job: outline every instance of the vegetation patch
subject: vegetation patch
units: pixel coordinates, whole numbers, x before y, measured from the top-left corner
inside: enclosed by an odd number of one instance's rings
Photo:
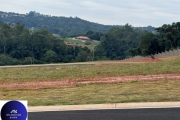
[[[13,99],[24,100],[28,100],[30,106],[49,105],[67,105],[88,104],[111,103],[136,102],[155,102],[180,101],[180,79],[173,80],[170,78],[165,78],[158,81],[143,81],[135,80],[131,82],[111,84],[93,84],[95,83],[87,84],[81,84],[68,87],[62,86],[54,87],[25,89],[15,88],[0,88],[0,94],[1,100]],[[6,68],[0,69],[0,85],[7,84],[16,83],[39,82],[49,81],[49,82],[66,80],[71,81],[87,79],[111,77],[138,75],[169,74],[180,74],[180,67],[179,60],[180,62],[180,57],[169,59],[163,59],[164,62],[157,63],[153,63],[131,64],[133,63],[125,64],[101,64],[93,66],[69,66],[55,67],[33,68]]]
[[[37,89],[1,89],[0,92],[1,100],[13,99],[24,100],[28,100],[29,107],[30,106],[52,105],[67,105],[88,104],[113,103],[117,103],[138,102],[158,102],[179,101],[180,99],[180,81],[161,80],[163,81],[140,82],[139,81],[135,82],[124,83],[116,84],[98,84],[82,85],[71,87],[63,87],[55,88],[41,89],[35,90]]]
[[[180,57],[177,57],[170,60],[165,60],[164,62],[156,63],[147,63],[135,64],[131,63],[125,64],[121,63],[115,64],[100,64],[103,62],[97,62],[97,65],[85,66],[57,66],[49,67],[29,68],[1,68],[0,71],[1,76],[0,77],[0,83],[2,84],[30,82],[34,82],[34,81],[38,82],[45,81],[54,81],[69,80],[71,81],[89,79],[111,77],[131,76],[134,75],[148,75],[169,74],[179,74],[180,72],[180,67],[179,60],[180,62]]]

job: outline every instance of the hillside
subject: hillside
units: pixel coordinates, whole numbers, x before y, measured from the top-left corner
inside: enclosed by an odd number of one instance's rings
[[[61,36],[73,36],[84,35],[90,30],[97,32],[107,33],[112,27],[115,27],[112,25],[104,25],[87,21],[77,17],[60,17],[56,16],[46,15],[41,14],[34,11],[32,11],[26,14],[20,14],[12,12],[4,12],[0,11],[0,21],[6,22],[7,23],[14,24],[19,22],[20,24],[24,24],[27,28],[35,30],[38,29],[45,29],[49,31],[50,32],[57,34]],[[143,30],[154,31],[154,27],[149,26],[147,27],[142,27],[141,29]],[[149,29],[147,28],[151,27],[151,29]],[[119,27],[122,27],[120,24]]]
[[[39,13],[30,11],[32,12],[30,12],[26,14],[10,13],[4,12],[0,12],[0,21],[2,21],[8,23],[14,24],[18,22],[25,25],[27,28],[38,29],[42,29],[42,28],[54,33],[58,34],[62,36],[73,36],[82,35],[86,34],[87,31],[91,30],[104,33],[109,31],[113,26],[108,25],[104,25],[96,23],[94,23],[81,19],[77,17],[60,17],[47,15],[43,15]]]

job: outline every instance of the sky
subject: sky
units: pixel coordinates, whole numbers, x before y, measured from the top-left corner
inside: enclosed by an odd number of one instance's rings
[[[43,14],[55,16],[76,17],[93,22],[101,24],[110,25],[124,25],[128,23],[133,26],[138,27],[143,27],[151,25],[151,26],[158,27],[162,26],[164,24],[171,24],[174,22],[179,22],[180,20],[180,0],[0,0],[0,11],[8,12],[12,12],[24,14],[29,13],[29,11],[35,11],[40,13]]]

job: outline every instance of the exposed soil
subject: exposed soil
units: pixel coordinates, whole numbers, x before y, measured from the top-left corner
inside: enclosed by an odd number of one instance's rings
[[[161,62],[163,61],[157,58],[154,59],[150,58],[144,58],[142,59],[131,59],[127,60],[129,59],[125,60],[111,60],[105,61],[101,61],[101,63],[108,63],[106,64],[111,63],[154,63]]]
[[[134,60],[136,59],[128,60],[120,60],[123,62],[161,62],[163,61],[157,58],[154,59],[150,58],[142,58],[144,59],[140,59]]]
[[[97,84],[115,83],[131,82],[132,81],[148,81],[163,80],[167,80],[165,79],[172,80],[180,80],[180,74],[162,74],[158,75],[149,75],[145,76],[141,75],[135,76],[131,76],[115,77],[111,77],[96,79],[77,80],[71,80],[73,81],[65,80],[59,81],[45,82],[47,81],[41,82],[30,82],[19,84],[11,83],[13,84],[2,84],[1,83],[0,88],[4,88],[21,89],[34,89],[47,88],[68,86],[73,86],[81,84],[92,84],[90,83]]]

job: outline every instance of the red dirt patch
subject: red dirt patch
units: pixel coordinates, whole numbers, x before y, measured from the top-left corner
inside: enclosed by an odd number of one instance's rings
[[[141,76],[143,75],[135,76],[130,76],[116,77],[112,77],[96,79],[76,80],[72,81],[66,80],[59,81],[45,82],[29,82],[21,84],[2,84],[1,83],[0,88],[17,89],[34,89],[47,88],[68,86],[72,86],[80,84],[91,84],[89,83],[98,84],[115,83],[129,82],[134,81],[148,81],[161,80],[165,79],[174,80],[180,80],[180,74],[162,74],[160,75],[153,75]]]
[[[161,62],[163,61],[157,58],[154,59],[150,58],[142,58],[144,59],[140,59],[134,60],[136,59],[132,60],[120,60],[123,62]]]
[[[108,63],[106,64],[111,63],[154,63],[161,62],[163,61],[157,58],[154,59],[150,58],[144,58],[142,59],[138,59],[124,60],[111,60],[105,61],[101,61],[101,63]]]

